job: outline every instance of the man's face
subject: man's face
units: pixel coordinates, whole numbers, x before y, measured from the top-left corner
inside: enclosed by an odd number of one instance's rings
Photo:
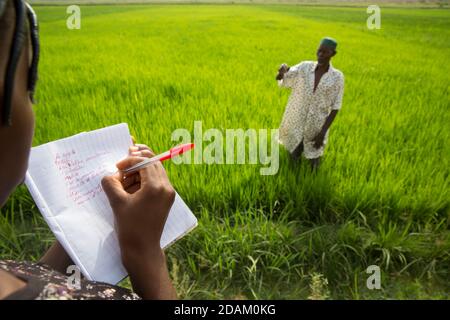
[[[318,47],[316,55],[317,55],[317,60],[319,64],[324,64],[328,63],[331,58],[335,55],[335,50],[332,48],[326,45],[323,45],[323,44]]]

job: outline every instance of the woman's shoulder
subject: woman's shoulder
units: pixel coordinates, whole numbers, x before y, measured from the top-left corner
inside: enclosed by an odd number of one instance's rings
[[[90,299],[125,300],[137,300],[141,298],[136,294],[125,288],[101,282],[90,281],[82,278],[74,285],[74,281],[73,276],[68,276],[54,270],[47,265],[39,262],[6,260],[0,260],[0,268],[8,272],[27,283],[24,288],[12,294],[8,299],[30,299],[45,300],[49,299],[66,300]]]

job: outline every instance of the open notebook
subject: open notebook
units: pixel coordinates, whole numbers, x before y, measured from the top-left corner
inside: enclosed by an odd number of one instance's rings
[[[115,163],[127,156],[129,147],[132,143],[127,124],[120,124],[97,130],[83,133],[32,148],[25,182],[40,211],[57,239],[80,269],[84,276],[90,280],[101,281],[116,284],[128,274],[122,265],[119,246],[114,227],[114,217],[107,198],[101,186],[101,178],[116,171]],[[177,193],[165,225],[161,239],[161,247],[165,248],[194,228],[198,221]]]

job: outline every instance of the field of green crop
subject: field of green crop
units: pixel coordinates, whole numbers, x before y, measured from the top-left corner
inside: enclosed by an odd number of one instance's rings
[[[450,104],[450,11],[442,9],[382,9],[381,30],[368,30],[366,7],[353,8],[269,5],[132,5],[128,6],[82,6],[81,30],[67,30],[65,7],[36,7],[41,25],[42,57],[37,95],[35,145],[78,133],[126,121],[137,140],[150,146],[158,153],[175,144],[170,139],[173,129],[184,128],[193,131],[194,121],[201,120],[203,129],[278,128],[290,91],[279,89],[274,79],[278,66],[284,62],[292,65],[304,60],[314,60],[318,40],[327,35],[339,39],[338,53],[332,65],[345,73],[345,92],[343,106],[332,127],[322,167],[313,175],[306,163],[293,163],[282,148],[278,175],[264,176],[259,175],[260,165],[165,165],[175,187],[200,220],[198,228],[167,251],[172,277],[181,298],[284,299],[329,298],[333,299],[404,298],[448,299],[450,289],[450,180],[449,176]],[[54,239],[23,185],[13,195],[0,214],[0,258],[37,260]],[[366,288],[368,265],[380,265],[382,278],[380,291]]]

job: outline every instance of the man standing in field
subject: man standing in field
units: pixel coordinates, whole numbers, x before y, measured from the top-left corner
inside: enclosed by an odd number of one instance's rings
[[[276,78],[280,86],[292,89],[291,95],[288,101],[279,130],[279,140],[291,154],[294,159],[298,159],[302,153],[305,158],[309,159],[313,169],[317,169],[324,151],[328,136],[328,130],[341,107],[344,87],[344,77],[342,72],[332,67],[330,60],[336,53],[337,42],[333,39],[328,37],[321,40],[317,53],[317,62],[311,61],[304,61],[292,67],[283,64],[278,71]]]

